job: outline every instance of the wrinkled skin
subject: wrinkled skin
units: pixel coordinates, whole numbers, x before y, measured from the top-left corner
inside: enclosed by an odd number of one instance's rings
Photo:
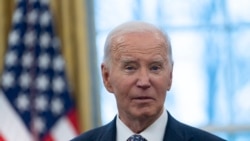
[[[164,38],[159,35],[153,34],[150,32],[141,32],[137,33],[127,33],[118,38],[114,39],[111,49],[111,64],[109,65],[102,63],[102,73],[104,84],[107,90],[115,95],[120,119],[135,133],[139,133],[146,128],[160,116],[164,109],[164,103],[166,96],[166,92],[170,89],[172,81],[172,64],[169,60],[168,51]]]

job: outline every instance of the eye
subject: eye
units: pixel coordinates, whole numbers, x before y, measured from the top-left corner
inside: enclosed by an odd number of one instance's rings
[[[153,65],[150,67],[150,71],[155,72],[156,72],[160,71],[162,67],[159,65]]]
[[[159,70],[161,68],[158,66],[153,66],[152,65],[151,70]]]
[[[123,70],[126,72],[130,72],[128,73],[133,72],[138,68],[137,65],[138,64],[133,63],[127,63],[123,65]]]
[[[126,62],[125,61],[122,65],[122,70],[128,73],[129,73],[133,72],[138,69],[138,64],[134,62],[130,61]]]
[[[125,70],[130,70],[128,71],[132,70],[135,70],[135,67],[133,66],[127,66],[126,65]]]

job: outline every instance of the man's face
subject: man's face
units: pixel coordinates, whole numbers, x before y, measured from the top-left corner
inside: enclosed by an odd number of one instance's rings
[[[168,51],[164,42],[164,39],[159,36],[156,36],[151,33],[128,33],[118,39],[114,39],[114,45],[111,49],[111,65],[109,66],[102,65],[102,71],[103,79],[105,86],[109,92],[114,93],[117,103],[120,118],[123,119],[124,118],[137,119],[151,117],[158,117],[161,113],[163,111],[164,103],[166,95],[166,91],[170,89],[172,81],[172,65],[168,59]]]

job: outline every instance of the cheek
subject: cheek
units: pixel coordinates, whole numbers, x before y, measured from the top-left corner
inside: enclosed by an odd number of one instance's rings
[[[114,76],[111,80],[111,84],[113,88],[115,95],[119,95],[120,97],[122,96],[123,98],[126,94],[127,95],[131,85],[131,81],[130,78],[129,80],[127,76],[122,76],[121,74],[119,75]]]
[[[153,86],[155,90],[155,92],[157,96],[158,101],[159,103],[157,104],[161,104],[164,103],[167,93],[168,89],[168,84],[165,82],[168,80],[164,79],[160,79],[156,82],[158,83],[154,83],[154,86]]]
[[[167,90],[166,91],[170,90],[172,82],[172,72],[166,72],[166,75],[163,76],[161,82],[165,82],[161,84],[165,84],[164,85],[163,87]]]
[[[157,89],[163,91],[161,93],[165,92],[164,93],[168,90],[169,83],[170,81],[168,77],[164,76],[163,76],[161,77],[157,80],[157,81],[156,85]]]

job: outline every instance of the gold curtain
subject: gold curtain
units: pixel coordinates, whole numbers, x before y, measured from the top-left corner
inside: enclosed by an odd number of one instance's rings
[[[79,116],[80,124],[80,130],[83,131],[89,129],[93,127],[92,114],[91,103],[91,83],[88,57],[89,53],[89,45],[88,38],[87,17],[86,0],[51,0],[50,2],[57,35],[58,35],[61,41],[61,50],[63,55],[66,62],[66,69],[71,89],[72,87],[74,97],[76,101],[76,104]],[[2,58],[0,61],[0,75],[3,68],[3,60],[4,54],[6,50],[8,33],[10,29],[11,25],[11,21],[15,0],[0,0],[0,18],[1,16],[0,25],[0,57]]]
[[[4,59],[3,59],[5,51],[6,51],[7,47],[7,40],[9,30],[11,26],[11,17],[14,5],[14,1],[12,0],[8,1],[4,0],[0,0],[0,32],[0,64],[0,74],[2,74],[3,67],[3,63]]]

